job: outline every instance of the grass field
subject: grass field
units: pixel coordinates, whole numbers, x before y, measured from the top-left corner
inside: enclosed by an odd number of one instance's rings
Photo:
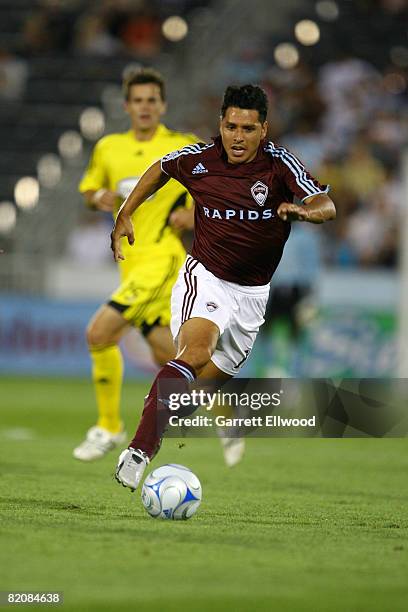
[[[250,439],[244,463],[231,471],[224,467],[217,439],[188,440],[181,450],[175,439],[168,439],[154,465],[173,461],[192,467],[203,484],[203,503],[197,515],[188,522],[157,521],[147,516],[141,506],[139,492],[132,494],[113,481],[116,453],[97,463],[82,464],[71,459],[71,451],[93,420],[93,396],[89,381],[2,379],[0,385],[0,590],[63,590],[66,610],[209,611],[340,611],[395,612],[407,609],[408,587],[407,503],[408,499],[408,440]],[[146,386],[128,382],[124,395],[124,417],[132,434]]]

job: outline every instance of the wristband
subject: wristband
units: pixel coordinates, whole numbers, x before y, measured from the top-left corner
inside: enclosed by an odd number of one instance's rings
[[[91,200],[93,204],[97,204],[101,198],[108,190],[104,188],[101,188],[94,193],[91,199]]]

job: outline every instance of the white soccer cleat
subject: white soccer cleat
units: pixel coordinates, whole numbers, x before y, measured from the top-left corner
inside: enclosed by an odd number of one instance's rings
[[[88,431],[85,440],[73,450],[73,457],[82,461],[91,461],[99,459],[105,456],[109,452],[126,441],[127,436],[125,431],[120,432],[117,434],[113,434],[105,429],[97,426],[93,426]]]
[[[233,467],[239,463],[242,459],[244,455],[245,451],[245,440],[242,438],[223,438],[223,436],[220,440],[223,451],[224,458],[225,464],[229,467]]]
[[[145,468],[150,462],[149,458],[144,451],[138,449],[128,448],[123,451],[119,457],[118,463],[115,474],[116,480],[124,486],[129,488],[133,491],[136,489],[142,478]]]

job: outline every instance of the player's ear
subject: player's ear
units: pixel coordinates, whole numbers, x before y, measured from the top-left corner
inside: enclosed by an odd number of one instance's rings
[[[266,137],[268,129],[268,124],[267,120],[265,120],[261,127],[261,137],[262,139]]]
[[[129,104],[128,100],[124,100],[123,105],[124,110],[128,115],[129,113]]]

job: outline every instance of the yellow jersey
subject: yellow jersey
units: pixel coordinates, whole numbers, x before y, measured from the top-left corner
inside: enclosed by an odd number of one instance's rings
[[[171,130],[160,123],[153,137],[150,141],[137,141],[133,130],[108,135],[99,140],[95,146],[89,164],[79,185],[79,192],[104,188],[117,192],[119,196],[114,212],[115,217],[122,202],[130,193],[148,167],[167,153],[199,141],[193,134],[187,134]],[[131,265],[133,259],[143,257],[144,261],[152,253],[180,251],[180,240],[177,234],[168,224],[170,214],[179,205],[191,207],[193,201],[184,186],[171,178],[162,188],[139,207],[132,216],[135,238],[133,247],[128,244],[127,239],[123,239],[122,250],[125,257],[125,266]]]

